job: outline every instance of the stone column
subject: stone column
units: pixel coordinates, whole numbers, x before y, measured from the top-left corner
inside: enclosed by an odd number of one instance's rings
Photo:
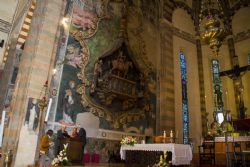
[[[37,148],[39,141],[39,136],[43,127],[41,126],[35,131],[28,130],[24,123],[29,98],[41,99],[40,95],[44,84],[50,78],[54,64],[55,53],[57,37],[57,32],[60,25],[61,16],[61,12],[64,6],[64,2],[56,0],[38,0],[36,3],[36,8],[32,20],[29,33],[26,41],[19,68],[13,100],[11,104],[11,115],[8,129],[5,133],[4,144],[4,151],[11,148],[13,151],[13,155],[12,166],[26,166],[30,164],[34,164]],[[43,122],[43,117],[44,113],[40,113],[40,121],[39,119],[40,126]]]
[[[242,84],[242,78],[240,77],[236,78],[238,79],[233,79],[234,90],[234,94],[236,106],[237,117],[240,118],[240,99],[244,97],[240,97],[241,95],[241,93],[239,89],[240,89],[240,84]],[[238,63],[238,57],[234,57],[236,56],[235,51],[235,45],[234,40],[232,35],[227,39],[229,51],[230,56],[230,60],[231,66],[233,69],[235,65],[239,65]],[[242,103],[244,106],[244,102]],[[241,100],[245,101],[243,99]],[[235,60],[236,58],[237,60]],[[234,62],[235,61],[237,62]]]
[[[171,23],[164,19],[162,19],[160,23],[160,46],[161,50],[160,61],[159,71],[160,93],[159,101],[160,105],[159,122],[160,126],[157,130],[158,130],[158,134],[162,134],[163,130],[170,131],[172,128],[174,131],[175,125],[175,111],[174,80],[174,69],[173,48],[173,36],[172,27]]]
[[[202,123],[202,132],[203,136],[206,135],[208,129],[207,128],[207,121],[208,123],[207,115],[208,113],[206,111],[205,96],[204,79],[204,77],[203,63],[202,54],[201,43],[200,39],[198,39],[196,40],[197,56],[198,64],[199,78],[199,82],[200,98],[200,107]]]

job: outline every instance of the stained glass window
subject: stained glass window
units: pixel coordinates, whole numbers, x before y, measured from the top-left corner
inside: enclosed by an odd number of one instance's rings
[[[188,105],[187,88],[187,80],[186,63],[186,58],[182,51],[181,53],[180,51],[180,65],[181,75],[182,93],[182,112],[183,130],[183,142],[184,144],[188,144],[189,142],[189,120]]]
[[[220,123],[222,123],[224,119],[223,116],[223,108],[224,104],[223,103],[222,88],[222,84],[220,78],[219,71],[220,73],[219,61],[215,59],[213,59],[212,62],[212,73],[213,85],[213,89],[214,103],[215,107],[214,109],[217,115],[217,121]]]

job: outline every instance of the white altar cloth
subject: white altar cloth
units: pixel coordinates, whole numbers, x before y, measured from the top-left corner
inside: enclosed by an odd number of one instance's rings
[[[134,146],[122,145],[120,151],[120,153],[121,159],[125,160],[126,159],[125,154],[126,156],[125,151],[128,150],[132,150],[151,151],[171,151],[172,153],[172,164],[175,165],[189,165],[192,159],[192,150],[190,146],[191,145],[178,144],[174,144],[171,143],[167,144],[135,144]]]

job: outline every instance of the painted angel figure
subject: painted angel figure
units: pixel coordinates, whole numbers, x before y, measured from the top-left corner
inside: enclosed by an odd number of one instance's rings
[[[76,47],[72,46],[74,45],[69,45],[67,48],[67,55],[66,53],[67,64],[73,66],[75,68],[79,67],[82,62],[82,57],[80,53],[80,48]]]

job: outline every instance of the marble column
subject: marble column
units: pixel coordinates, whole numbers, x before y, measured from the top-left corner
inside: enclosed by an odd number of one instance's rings
[[[242,78],[240,77],[236,78],[238,79],[233,79],[234,90],[234,94],[236,106],[237,117],[240,118],[240,99],[244,97],[241,97],[240,87],[242,83]],[[233,69],[235,65],[239,65],[238,62],[238,57],[234,57],[236,56],[235,51],[235,45],[234,40],[232,35],[230,36],[229,36],[227,40],[228,44],[229,52],[230,56],[230,60],[231,66]],[[243,103],[244,105],[244,102]]]
[[[161,51],[160,60],[159,73],[160,91],[159,89],[160,93],[159,101],[160,107],[159,120],[160,126],[158,129],[159,134],[163,135],[162,134],[164,130],[169,131],[172,129],[175,129],[175,99],[174,92],[175,94],[174,87],[174,70],[173,49],[173,39],[172,24],[163,18],[160,23],[160,45]]]
[[[202,123],[202,132],[203,136],[206,135],[208,129],[207,124],[208,121],[207,116],[205,100],[205,96],[204,79],[204,73],[203,66],[202,51],[200,38],[196,40],[197,55],[198,65],[199,77],[199,81],[200,97],[200,107]]]
[[[52,0],[43,0],[41,1],[36,1],[36,7],[33,15],[29,33],[25,43],[25,47],[22,56],[16,83],[13,100],[11,104],[11,114],[8,129],[5,133],[4,144],[4,152],[8,149],[13,150],[13,155],[12,166],[26,166],[30,164],[34,164],[37,154],[40,136],[42,132],[43,119],[44,113],[40,113],[39,123],[38,128],[34,131],[29,130],[24,124],[25,117],[29,98],[40,99],[43,86],[46,81],[50,79],[54,65],[55,51],[57,47],[58,31],[60,25],[60,21],[62,17],[62,11],[64,7],[64,1]]]

